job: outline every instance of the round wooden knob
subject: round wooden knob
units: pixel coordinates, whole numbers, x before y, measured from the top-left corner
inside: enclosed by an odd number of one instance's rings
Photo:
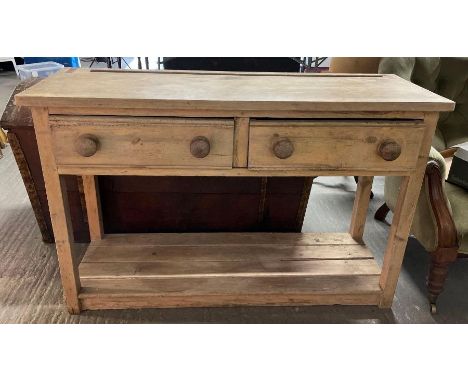
[[[207,156],[210,152],[210,143],[208,139],[203,136],[199,136],[194,138],[191,142],[190,146],[190,150],[192,155],[197,158],[203,158]]]
[[[381,157],[385,160],[387,161],[391,161],[395,160],[400,156],[401,152],[401,146],[395,141],[391,139],[386,139],[379,144],[378,148],[378,152]]]
[[[75,141],[75,149],[78,154],[84,157],[89,157],[95,154],[99,148],[99,143],[98,138],[89,134],[85,134],[78,137]]]
[[[288,138],[284,138],[284,139],[279,140],[274,144],[273,148],[273,152],[277,158],[281,159],[285,159],[289,157],[293,154],[294,150],[294,148],[293,144]]]

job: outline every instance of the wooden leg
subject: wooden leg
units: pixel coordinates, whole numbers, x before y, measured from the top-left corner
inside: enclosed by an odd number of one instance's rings
[[[59,176],[56,166],[53,152],[51,132],[48,123],[48,110],[45,108],[32,108],[36,135],[46,188],[53,229],[55,237],[56,247],[62,282],[66,302],[69,312],[77,315],[80,311],[80,306],[78,295],[80,288],[80,283],[77,266],[73,253],[72,243],[73,239],[73,234],[69,212],[69,207],[67,194],[64,179]]]
[[[0,149],[3,148],[5,148],[6,144],[8,141],[7,137],[4,131],[0,127]]]
[[[91,241],[101,240],[103,236],[103,228],[100,201],[98,184],[96,176],[83,176],[83,188],[85,197],[87,214]]]
[[[354,176],[354,178],[357,185],[359,182],[359,178],[358,176]],[[374,195],[372,191],[371,191],[369,196],[371,200],[372,198],[373,200]]]
[[[404,177],[401,184],[396,207],[388,239],[380,280],[380,284],[383,291],[380,307],[387,308],[391,306],[397,283],[408,239],[410,228],[420,189],[422,178],[419,183],[417,177]]]
[[[458,248],[438,248],[437,250],[431,253],[431,260],[427,283],[429,299],[431,306],[431,312],[436,314],[436,302],[438,297],[443,290],[443,287],[448,273],[449,267],[457,258],[458,252]]]
[[[358,184],[355,198],[351,220],[350,233],[353,238],[358,242],[362,242],[369,201],[373,181],[373,177],[365,176],[361,176],[358,180]]]
[[[297,216],[296,221],[296,232],[302,232],[302,228],[309,199],[313,182],[316,177],[308,177],[304,179],[304,183],[301,198]]]
[[[260,195],[258,211],[258,218],[257,220],[259,228],[263,224],[265,216],[265,207],[267,194],[267,190],[268,178],[266,177],[262,177],[261,180],[261,184]]]
[[[386,203],[383,203],[381,207],[375,212],[374,217],[376,220],[384,222],[387,215],[390,210]]]
[[[418,200],[427,162],[427,159],[436,125],[438,120],[438,113],[427,113],[425,116],[426,131],[421,145],[415,172],[410,176],[403,177],[401,184],[390,230],[380,278],[380,285],[382,289],[382,295],[379,306],[383,308],[391,307],[402,263],[413,218]]]

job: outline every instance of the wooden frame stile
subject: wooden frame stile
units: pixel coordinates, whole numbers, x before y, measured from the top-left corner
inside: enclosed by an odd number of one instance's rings
[[[234,130],[233,161],[233,168],[246,168],[248,164],[248,146],[249,140],[250,118],[242,117],[236,117],[235,120]]]
[[[58,173],[53,150],[51,132],[48,121],[48,109],[43,107],[32,107],[32,111],[41,162],[43,170],[51,217],[54,232],[56,247],[62,282],[66,303],[69,312],[77,315],[80,311],[80,303],[78,297],[81,286],[75,257],[72,244],[73,240],[71,223],[68,200],[64,180]]]
[[[350,231],[351,236],[357,241],[362,243],[362,239],[364,231],[365,224],[370,198],[373,180],[373,177],[369,176],[359,176],[358,182],[352,214],[351,220]]]
[[[82,177],[83,181],[83,185],[86,204],[86,208],[88,220],[91,241],[96,241],[102,239],[103,235],[103,228],[101,208],[100,201],[98,180],[97,176],[88,175]]]
[[[379,306],[383,308],[390,308],[392,304],[393,298],[395,292],[412,222],[424,176],[428,155],[438,119],[439,113],[432,112],[425,114],[424,121],[426,126],[425,133],[421,143],[415,171],[410,175],[403,178],[400,188],[386,247],[380,280],[380,285],[382,289],[382,295]]]

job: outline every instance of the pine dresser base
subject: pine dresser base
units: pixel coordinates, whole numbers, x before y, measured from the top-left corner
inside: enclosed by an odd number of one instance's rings
[[[83,70],[64,70],[16,96],[17,104],[31,107],[48,195],[64,293],[69,312],[77,314],[84,309],[106,309],[256,305],[330,305],[334,304],[391,306],[429,151],[439,112],[452,110],[453,103],[391,75],[253,74],[248,73],[93,71]],[[274,177],[353,175],[360,176],[348,233],[212,233],[104,234],[96,179],[98,175]],[[390,175],[403,177],[382,267],[378,265],[362,240],[373,176]],[[62,175],[82,175],[91,241],[80,263],[72,242],[69,213]]]

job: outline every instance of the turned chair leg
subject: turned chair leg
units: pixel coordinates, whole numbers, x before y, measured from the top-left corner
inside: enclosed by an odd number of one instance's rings
[[[386,203],[383,203],[381,207],[375,212],[374,217],[376,220],[384,222],[387,215],[390,210]]]
[[[458,252],[458,248],[438,248],[437,250],[431,253],[431,260],[427,282],[428,296],[430,304],[431,314],[436,313],[436,305],[437,299],[443,290],[444,284],[448,274],[449,267],[457,258]]]
[[[426,170],[425,179],[430,205],[436,221],[437,229],[438,248],[431,253],[431,262],[427,281],[428,295],[431,308],[431,313],[436,313],[436,302],[438,297],[442,291],[448,272],[449,266],[457,259],[459,246],[458,239],[457,230],[450,211],[445,200],[444,192],[442,186],[444,181],[441,169],[436,161],[430,160],[427,165]]]

